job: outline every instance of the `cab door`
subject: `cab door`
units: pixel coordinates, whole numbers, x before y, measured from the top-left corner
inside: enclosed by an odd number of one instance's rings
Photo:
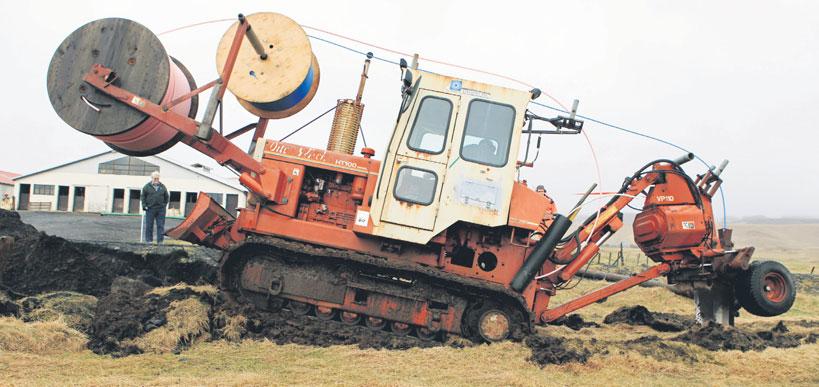
[[[450,154],[449,147],[453,135],[460,99],[458,95],[424,89],[420,88],[409,116],[402,130],[396,134],[400,139],[394,159],[389,171],[388,186],[380,220],[431,231],[435,226],[442,186],[444,181]]]

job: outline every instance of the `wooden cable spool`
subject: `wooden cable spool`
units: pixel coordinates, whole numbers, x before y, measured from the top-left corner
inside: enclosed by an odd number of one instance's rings
[[[249,42],[244,41],[239,50],[227,87],[245,109],[259,117],[273,119],[288,117],[302,110],[316,94],[320,79],[320,69],[316,58],[312,51],[309,39],[299,24],[284,15],[270,12],[254,13],[246,18],[252,29],[258,37],[267,55],[266,59],[261,58]],[[236,30],[240,24],[237,20],[224,34],[218,46],[216,58],[217,70],[221,74],[228,56]]]
[[[113,98],[89,85],[82,80],[93,64],[97,63],[112,69],[117,75],[114,85],[128,90],[157,104],[165,104],[197,88],[189,71],[176,59],[169,57],[158,38],[144,26],[131,20],[119,18],[105,18],[88,23],[71,33],[56,50],[49,65],[47,80],[48,95],[53,107],[61,119],[76,130],[100,139],[112,148],[124,154],[135,156],[153,155],[168,149],[181,140],[181,134],[173,128]],[[170,110],[194,119],[198,106],[198,98],[194,97],[175,106]]]

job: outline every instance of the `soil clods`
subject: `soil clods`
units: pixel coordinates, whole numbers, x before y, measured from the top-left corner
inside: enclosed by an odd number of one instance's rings
[[[789,330],[781,320],[775,327],[769,330],[750,332],[733,327],[726,327],[716,323],[710,322],[702,326],[694,326],[682,334],[672,339],[673,340],[693,344],[714,351],[738,350],[744,352],[752,350],[760,351],[769,347],[780,348],[791,348],[799,346],[804,335],[789,333]]]
[[[540,334],[542,335],[530,335],[525,340],[525,344],[532,349],[532,355],[527,359],[543,367],[550,364],[562,364],[575,362],[586,363],[592,354],[587,348],[581,348],[582,344],[579,340],[571,340]]]
[[[643,306],[639,305],[635,306],[630,306],[622,307],[611,313],[604,318],[604,323],[608,324],[623,323],[631,325],[641,325],[648,326],[655,330],[662,332],[680,332],[695,324],[695,320],[671,313],[663,313],[651,312]]]

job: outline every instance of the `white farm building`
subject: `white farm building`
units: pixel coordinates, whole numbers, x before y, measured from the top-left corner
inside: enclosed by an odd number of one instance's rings
[[[140,201],[141,188],[150,180],[150,174],[154,171],[160,171],[162,183],[169,189],[170,197],[167,216],[185,216],[191,211],[200,192],[204,192],[235,215],[237,208],[245,207],[246,193],[239,184],[211,174],[206,166],[189,167],[158,156],[133,157],[123,155],[114,151],[108,151],[85,158],[14,178],[14,190],[18,210],[138,214],[142,212]]]

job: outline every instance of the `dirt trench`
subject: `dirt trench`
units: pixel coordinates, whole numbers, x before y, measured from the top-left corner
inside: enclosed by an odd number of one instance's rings
[[[386,331],[375,331],[361,325],[350,326],[337,321],[324,321],[312,316],[296,315],[286,308],[275,311],[261,311],[247,305],[237,304],[218,290],[215,283],[216,269],[212,262],[198,259],[182,249],[165,254],[128,252],[88,243],[78,243],[42,233],[21,221],[17,212],[0,211],[0,313],[25,319],[48,318],[51,314],[80,309],[75,327],[89,336],[88,348],[99,354],[122,356],[146,352],[179,352],[201,341],[223,340],[236,342],[249,339],[266,339],[279,344],[291,343],[324,347],[334,345],[356,345],[362,348],[398,350],[419,347],[449,346],[461,347],[475,345],[458,337],[444,341],[426,341],[410,336],[396,336]],[[660,332],[680,332],[679,336],[662,338],[647,336],[625,342],[612,342],[552,336],[547,333],[528,336],[523,342],[532,352],[529,360],[541,366],[576,362],[585,363],[593,356],[607,355],[611,346],[656,357],[658,347],[669,358],[696,360],[685,352],[689,343],[712,351],[731,350],[759,350],[769,347],[788,348],[816,341],[819,334],[811,333],[806,336],[790,333],[784,323],[768,331],[749,332],[712,324],[700,327],[691,318],[669,313],[656,313],[638,305],[619,309],[605,317],[604,324],[644,325]],[[554,321],[551,325],[562,325],[574,330],[601,326],[574,313]],[[793,323],[808,328],[816,324],[813,320]],[[96,303],[83,299],[83,295],[94,296]],[[58,301],[69,296],[74,297],[72,302]]]
[[[802,344],[803,335],[790,332],[784,322],[779,321],[777,325],[771,329],[752,332],[732,327],[725,327],[719,324],[710,322],[702,326],[694,326],[672,340],[696,345],[712,351],[719,351],[738,350],[744,352],[752,350],[761,351],[767,348],[795,348]]]
[[[580,330],[584,328],[597,328],[601,326],[597,323],[592,321],[586,321],[578,314],[570,314],[558,318],[554,320],[549,322],[548,325],[559,326],[564,326],[576,331]]]
[[[805,343],[815,342],[815,333],[811,333],[806,337],[800,334],[792,333],[783,321],[779,321],[773,328],[766,330],[751,331],[731,326],[723,326],[717,323],[709,322],[703,325],[697,324],[695,320],[678,314],[652,312],[642,306],[623,307],[608,315],[604,319],[605,324],[625,323],[631,325],[642,325],[650,327],[659,332],[682,332],[673,338],[662,339],[656,336],[648,336],[637,339],[634,344],[667,341],[673,341],[696,345],[711,351],[720,351],[737,350],[745,352],[752,350],[759,351],[769,348],[793,348]],[[815,326],[814,321],[801,321],[794,324],[810,328]]]
[[[630,325],[639,325],[648,326],[657,331],[664,332],[680,332],[687,329],[696,323],[695,319],[671,313],[651,312],[641,304],[634,306],[624,306],[607,315],[604,319],[604,324],[613,324],[622,323]]]
[[[4,236],[5,241],[0,247],[0,286],[13,296],[20,297],[54,291],[72,291],[99,297],[108,293],[114,278],[124,276],[138,279],[152,286],[161,286],[183,282],[191,284],[212,283],[215,279],[215,266],[204,261],[192,259],[185,250],[180,249],[167,254],[146,253],[142,254],[112,249],[94,244],[73,242],[37,231],[34,227],[22,222],[16,212],[0,210],[0,236]]]

